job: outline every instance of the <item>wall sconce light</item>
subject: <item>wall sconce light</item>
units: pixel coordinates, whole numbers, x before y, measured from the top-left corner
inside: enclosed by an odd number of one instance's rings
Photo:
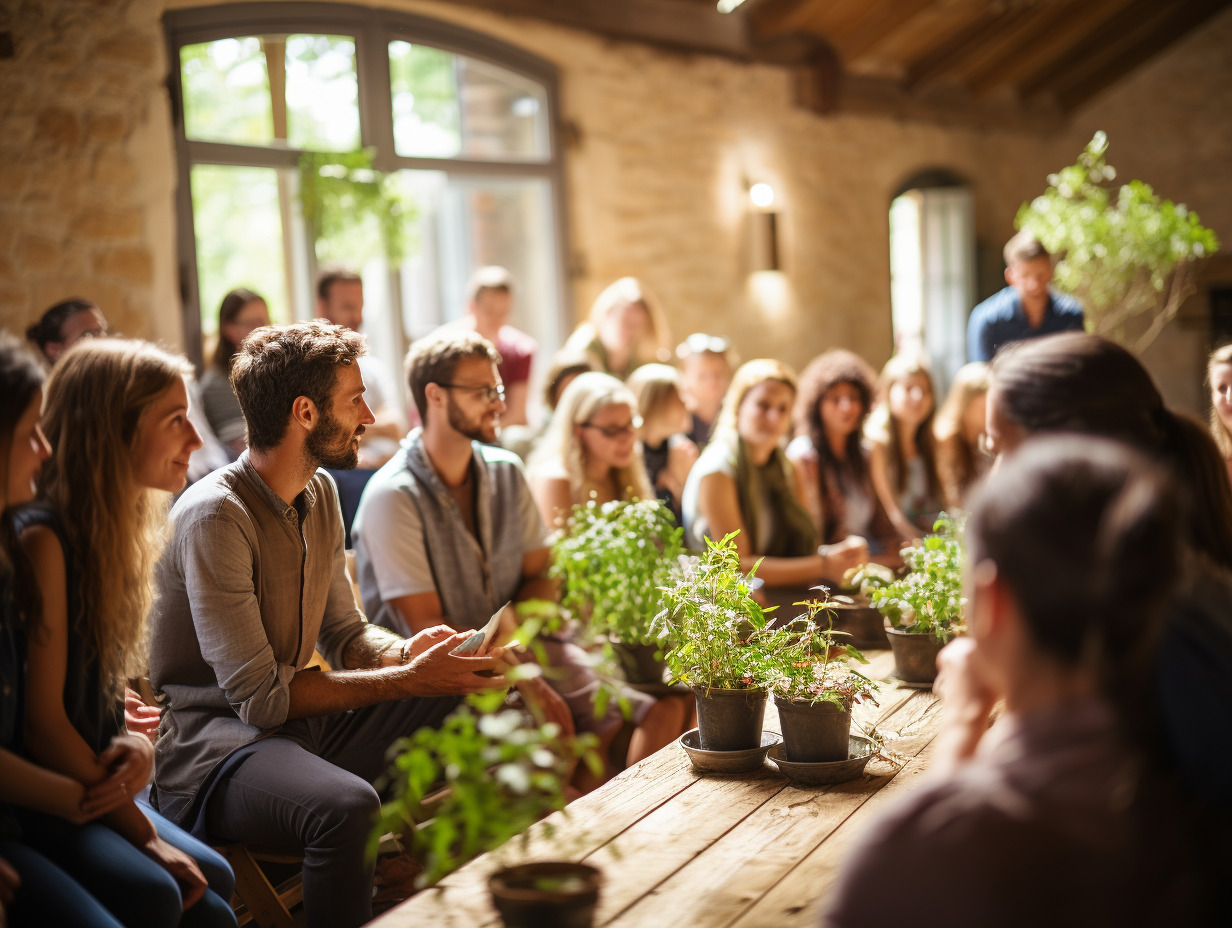
[[[763,271],[776,271],[780,269],[777,228],[777,212],[773,208],[775,197],[773,188],[768,183],[758,182],[749,186],[749,196],[751,203],[749,222],[750,270],[754,272]]]

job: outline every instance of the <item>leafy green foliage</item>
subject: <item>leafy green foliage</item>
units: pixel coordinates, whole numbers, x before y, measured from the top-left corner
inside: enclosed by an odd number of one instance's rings
[[[651,623],[661,604],[660,588],[667,586],[682,550],[682,529],[676,526],[671,513],[656,500],[613,501],[599,505],[592,501],[574,506],[567,531],[554,545],[551,575],[562,582],[562,605],[572,616],[587,619],[591,633],[606,634],[626,644],[653,643]]]
[[[1220,246],[1214,232],[1200,224],[1197,214],[1158,196],[1150,186],[1136,179],[1117,189],[1110,185],[1117,172],[1104,160],[1109,141],[1103,132],[1097,132],[1075,163],[1048,177],[1049,190],[1019,208],[1015,225],[1033,234],[1051,253],[1065,255],[1056,267],[1055,279],[1059,287],[1077,296],[1083,302],[1090,331],[1125,341],[1136,335],[1136,350],[1143,350],[1174,315],[1191,289],[1191,263],[1215,252]]]
[[[964,552],[963,541],[965,518],[960,521],[942,512],[934,525],[934,533],[924,537],[920,545],[904,549],[903,558],[910,571],[906,576],[887,585],[870,591],[869,599],[890,622],[893,627],[920,634],[930,633],[943,642],[949,640],[962,623],[964,601],[962,586]]]
[[[498,847],[548,813],[565,808],[564,782],[574,758],[579,758],[598,773],[601,768],[595,749],[598,740],[591,734],[565,741],[554,724],[528,726],[522,712],[502,706],[504,693],[495,691],[473,695],[438,728],[424,727],[394,745],[395,758],[389,776],[394,798],[383,805],[380,820],[369,846],[373,853],[380,836],[389,830],[402,835],[408,849],[424,868],[418,885],[432,885],[474,857]],[[422,801],[441,787],[448,787],[446,798],[428,811]]]
[[[781,627],[767,631],[765,642],[766,656],[762,664],[760,684],[780,698],[813,703],[828,702],[848,711],[855,702],[871,699],[879,685],[849,663],[868,664],[863,654],[851,644],[837,640],[849,634],[833,628],[833,611],[823,599],[795,603],[807,612]],[[824,628],[820,617],[824,614]]]
[[[299,158],[300,180],[299,198],[303,215],[317,249],[318,259],[349,259],[357,264],[377,250],[367,240],[369,223],[375,221],[384,253],[392,264],[401,263],[406,251],[406,224],[414,219],[417,210],[404,196],[394,175],[387,175],[373,169],[373,148],[349,153],[304,152]],[[346,242],[351,246],[346,254],[321,252]]]
[[[664,608],[655,618],[651,633],[666,642],[665,658],[673,677],[692,686],[726,688],[760,688],[772,661],[768,651],[767,612],[754,600],[750,584],[756,568],[746,576],[741,572],[733,532],[717,542],[707,538],[707,551],[699,558],[683,558],[672,583],[662,588]]]

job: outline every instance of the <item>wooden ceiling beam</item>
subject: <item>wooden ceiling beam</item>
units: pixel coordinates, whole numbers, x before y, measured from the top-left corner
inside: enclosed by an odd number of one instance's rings
[[[1130,69],[1152,45],[1161,51],[1165,44],[1156,37],[1173,22],[1197,23],[1205,19],[1213,10],[1227,5],[1228,0],[1184,0],[1178,3],[1162,3],[1157,0],[1136,0],[1093,31],[1074,50],[1064,65],[1054,67],[1023,82],[1018,89],[1023,99],[1057,96],[1120,63],[1124,70]],[[1202,18],[1194,19],[1200,9]]]
[[[747,21],[751,37],[756,40],[772,38],[802,29],[809,13],[809,0],[756,0],[756,2],[747,2],[738,12],[745,7],[744,15]]]
[[[933,47],[923,58],[909,65],[904,85],[910,88],[958,77],[966,63],[973,57],[982,57],[989,48],[1012,40],[1016,31],[1040,13],[1040,8],[1010,6],[999,9],[987,9],[982,16],[953,35],[949,40]]]
[[[1071,112],[1101,91],[1165,50],[1168,46],[1189,33],[1229,6],[1229,0],[1191,0],[1185,4],[1169,9],[1166,16],[1148,33],[1142,34],[1136,43],[1124,47],[1121,51],[1081,77],[1075,77],[1055,88],[1054,93],[1057,102],[1064,112]]]
[[[979,96],[1001,87],[1014,87],[1020,82],[1045,72],[1072,52],[1090,33],[1127,4],[1131,0],[1080,0],[1080,2],[1055,5],[1056,17],[1040,24],[1017,48],[999,60],[989,61],[985,66],[968,72],[966,83],[973,94]]]
[[[947,86],[929,88],[919,92],[906,91],[897,81],[885,78],[845,76],[842,83],[839,112],[896,119],[903,121],[967,128],[1000,129],[1038,136],[1052,134],[1064,127],[1064,115],[1054,107],[1044,104],[1031,108],[1008,106],[996,101],[978,101],[960,88]]]
[[[834,42],[836,50],[844,61],[849,62],[871,52],[890,36],[904,27],[921,12],[934,5],[937,0],[899,0],[890,3],[884,1],[869,5],[863,19],[854,30]]]

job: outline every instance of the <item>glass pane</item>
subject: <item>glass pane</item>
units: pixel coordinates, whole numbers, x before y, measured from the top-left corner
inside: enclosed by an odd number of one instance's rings
[[[287,38],[285,54],[287,118],[287,137],[291,147],[321,151],[354,151],[360,147],[360,129],[358,111],[358,88],[354,39],[347,37],[316,35],[292,35]]]
[[[288,306],[277,170],[270,168],[197,165],[191,169],[191,177],[200,300],[203,332],[208,335],[217,333],[218,311],[223,297],[229,290],[239,287],[252,289],[266,299],[273,322],[289,322],[291,317]]]
[[[182,47],[180,55],[186,133],[190,139],[260,145],[271,144],[274,134],[269,78],[262,40],[257,36],[225,39]]]
[[[413,157],[460,157],[480,159],[545,160],[550,157],[547,97],[543,86],[496,65],[429,47],[398,41],[389,43],[395,143],[398,155]]]

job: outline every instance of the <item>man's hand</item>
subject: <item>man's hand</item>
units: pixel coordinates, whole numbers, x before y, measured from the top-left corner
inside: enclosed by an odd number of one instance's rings
[[[147,706],[138,693],[131,689],[126,687],[125,692],[125,724],[128,731],[133,734],[146,737],[152,742],[156,741],[160,719],[161,711],[158,706]]]
[[[934,689],[943,704],[942,727],[938,738],[940,746],[936,766],[952,768],[973,756],[988,726],[990,715],[998,696],[976,643],[971,637],[958,637],[945,646],[937,656],[938,675],[934,683]]]
[[[123,734],[113,737],[107,748],[99,754],[97,760],[109,770],[108,777],[91,789],[91,793],[110,784],[121,787],[129,798],[146,786],[153,771],[154,761],[154,751],[151,742],[144,736],[133,734]]]
[[[407,663],[424,654],[438,643],[453,638],[456,633],[451,627],[442,624],[428,628],[416,634],[409,639],[408,655],[410,659]]]
[[[866,539],[860,536],[850,535],[843,540],[833,545],[823,545],[817,550],[825,563],[824,574],[828,579],[840,579],[850,569],[868,562],[869,551]]]
[[[431,645],[427,650],[413,658],[407,666],[413,673],[408,680],[407,696],[436,696],[468,694],[484,690],[505,688],[507,684],[504,675],[479,676],[480,672],[492,671],[503,656],[503,649],[493,647],[483,656],[457,655],[450,653],[474,633],[468,631],[453,634]],[[430,629],[420,635],[432,633],[435,629]]]
[[[182,896],[183,908],[185,912],[199,901],[207,888],[207,881],[192,857],[174,847],[156,835],[140,849],[176,879],[180,886]]]
[[[562,737],[569,738],[574,737],[575,729],[571,712],[564,698],[552,688],[541,675],[518,680],[515,685],[539,723],[549,722],[558,725]]]

